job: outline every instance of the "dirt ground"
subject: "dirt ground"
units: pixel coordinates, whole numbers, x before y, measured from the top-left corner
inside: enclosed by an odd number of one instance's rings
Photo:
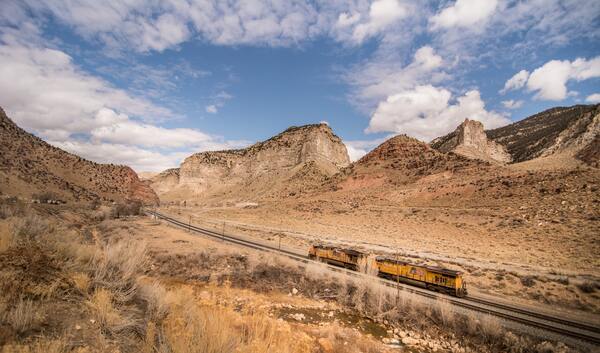
[[[547,171],[538,165],[526,166],[519,164],[477,181],[461,180],[443,173],[411,185],[392,189],[383,186],[380,193],[369,189],[368,194],[361,194],[361,188],[272,200],[255,201],[249,198],[245,203],[224,200],[217,203],[190,202],[186,206],[165,206],[160,210],[186,221],[222,232],[247,235],[277,244],[305,251],[312,242],[324,242],[359,248],[374,253],[397,254],[409,261],[446,267],[464,271],[470,290],[538,305],[546,305],[556,310],[573,310],[600,313],[600,221],[597,195],[599,175],[597,171],[568,169]],[[454,194],[469,195],[458,200]]]

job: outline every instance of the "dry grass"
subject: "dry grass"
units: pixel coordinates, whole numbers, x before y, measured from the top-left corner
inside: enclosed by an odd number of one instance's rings
[[[188,291],[178,291],[170,293],[172,306],[161,327],[164,340],[159,352],[198,353],[225,353],[229,352],[262,353],[272,352],[289,353],[302,353],[311,351],[309,341],[304,337],[291,331],[289,325],[270,318],[264,312],[256,312],[248,314],[240,314],[235,312],[230,308],[217,305],[213,303],[203,304],[196,304],[191,299]],[[150,326],[151,330],[155,330],[154,326]]]
[[[3,353],[65,353],[70,351],[69,346],[64,338],[51,339],[47,338],[41,338],[32,343],[28,344],[15,344],[5,345],[0,352]]]
[[[170,305],[167,290],[157,281],[153,281],[152,283],[139,285],[139,296],[147,303],[146,314],[153,322],[160,322],[165,318],[170,309]]]
[[[0,253],[5,251],[9,249],[11,246],[15,245],[14,236],[10,233],[6,232],[0,232]]]
[[[41,218],[41,217],[34,214],[30,214],[22,218],[18,218],[13,227],[13,233],[14,241],[21,243],[28,243],[34,241],[37,237],[41,235],[48,230],[48,222]]]
[[[89,276],[86,273],[80,272],[76,273],[74,273],[71,277],[71,279],[75,287],[81,294],[86,295],[88,294],[90,288],[91,280]]]
[[[44,318],[42,311],[42,307],[33,301],[20,299],[10,311],[6,312],[3,322],[5,322],[18,332],[23,333],[36,328],[43,322]]]
[[[117,301],[124,303],[131,301],[135,295],[137,290],[137,285],[136,280],[143,268],[147,263],[147,259],[146,248],[144,244],[140,244],[129,240],[107,245],[100,248],[96,253],[92,260],[93,275],[92,279],[94,287],[101,287],[109,289]]]
[[[138,326],[139,324],[136,319],[121,307],[115,306],[114,299],[114,295],[107,289],[102,288],[96,290],[89,300],[85,301],[90,309],[92,314],[100,325],[103,331],[114,335],[119,333],[134,332],[138,330]]]

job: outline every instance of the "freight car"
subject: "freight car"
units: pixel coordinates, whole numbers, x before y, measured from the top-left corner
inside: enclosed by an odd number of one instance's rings
[[[324,245],[314,245],[309,248],[309,258],[337,266],[343,267],[351,270],[358,271],[360,261],[367,258],[367,254],[351,249],[344,249],[332,246]]]
[[[375,261],[378,269],[378,276],[393,280],[413,281],[424,285],[428,289],[446,293],[459,297],[463,297],[467,295],[466,283],[462,277],[462,272],[443,268],[411,264],[406,262],[382,256],[378,256]]]
[[[406,262],[383,256],[379,256],[374,259],[369,259],[368,254],[356,250],[339,248],[334,246],[326,245],[312,245],[309,249],[309,258],[330,264],[358,271],[361,263],[366,265],[363,267],[376,267],[378,276],[387,279],[423,285],[428,289],[446,293],[460,297],[463,297],[467,295],[466,283],[462,276],[462,272],[436,267],[412,264]]]

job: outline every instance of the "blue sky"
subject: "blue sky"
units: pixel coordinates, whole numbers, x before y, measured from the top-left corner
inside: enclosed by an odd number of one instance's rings
[[[154,1],[124,0],[102,2],[87,0],[4,0],[0,14],[0,104],[18,124],[55,145],[95,161],[128,164],[138,171],[158,171],[178,165],[186,156],[199,151],[242,147],[269,137],[290,126],[326,121],[346,144],[353,160],[395,134],[405,133],[426,141],[451,131],[465,118],[481,120],[487,128],[501,126],[553,106],[596,103],[600,101],[600,2],[591,0],[464,0],[415,2],[406,0],[346,1],[245,1],[175,0]]]

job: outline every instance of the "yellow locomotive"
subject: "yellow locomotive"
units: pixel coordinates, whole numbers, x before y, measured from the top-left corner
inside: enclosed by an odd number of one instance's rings
[[[373,260],[369,260],[368,254],[352,249],[344,249],[333,246],[323,245],[312,245],[309,249],[309,258],[330,264],[358,271],[360,264],[369,261],[374,261],[370,266],[376,266],[378,276],[384,278],[392,280],[418,284],[424,286],[428,289],[442,292],[461,297],[467,296],[466,283],[462,276],[462,272],[436,267],[412,264],[407,262],[383,256],[378,256]]]

